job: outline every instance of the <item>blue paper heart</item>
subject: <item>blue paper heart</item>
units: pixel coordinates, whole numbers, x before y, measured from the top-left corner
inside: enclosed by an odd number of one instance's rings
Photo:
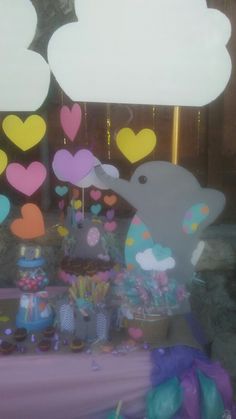
[[[5,196],[4,195],[0,195],[0,223],[2,223],[4,221],[8,214],[10,210],[10,203],[9,199]]]
[[[91,213],[95,215],[98,215],[102,209],[102,208],[101,204],[94,204],[96,205],[92,205],[90,208]]]
[[[68,187],[66,186],[56,186],[55,188],[55,192],[61,197],[62,197],[68,193]]]
[[[170,248],[166,247],[166,248],[161,246],[160,244],[156,244],[152,249],[152,251],[157,260],[160,261],[165,259],[169,257],[171,257],[172,253]]]

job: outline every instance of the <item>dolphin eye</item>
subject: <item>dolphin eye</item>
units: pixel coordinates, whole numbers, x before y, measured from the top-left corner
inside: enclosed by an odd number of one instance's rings
[[[142,175],[138,177],[138,179],[139,183],[144,184],[146,183],[148,179],[147,178],[146,176]]]

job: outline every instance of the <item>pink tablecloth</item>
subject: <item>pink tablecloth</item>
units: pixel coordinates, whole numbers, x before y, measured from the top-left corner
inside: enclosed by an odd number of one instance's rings
[[[89,354],[54,353],[38,355],[24,354],[6,356],[0,355],[0,419],[107,419],[106,411],[114,408],[121,399],[123,403],[122,413],[126,414],[128,418],[137,419],[143,419],[145,412],[145,398],[150,386],[150,374],[151,370],[150,353],[144,350],[138,350],[124,355],[102,354],[93,355]],[[186,322],[183,318],[176,318],[171,323],[168,339],[164,346],[183,344],[198,347]],[[18,298],[20,292],[15,289],[0,290],[0,300],[5,299]],[[60,287],[48,287],[49,295],[52,297],[66,288]],[[98,365],[98,370],[91,369],[94,362]]]
[[[150,353],[142,350],[124,355],[100,354],[95,356],[87,354],[47,355],[1,356],[0,361],[0,419],[98,419],[107,417],[104,411],[113,408],[120,399],[124,402],[124,413],[128,414],[130,418],[140,419],[144,417],[145,396],[150,386],[150,372],[151,366],[149,358]],[[94,361],[100,369],[95,371],[91,368]]]

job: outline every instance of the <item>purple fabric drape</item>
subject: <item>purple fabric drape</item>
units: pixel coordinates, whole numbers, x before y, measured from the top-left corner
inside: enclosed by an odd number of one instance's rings
[[[146,394],[150,387],[150,353],[145,351],[138,351],[122,355],[103,354],[94,356],[86,354],[46,355],[36,355],[16,356],[12,355],[0,357],[0,419],[7,419],[104,419],[108,416],[103,411],[113,409],[121,399],[124,403],[122,411],[130,418],[139,419],[144,418]],[[95,371],[91,367],[93,360],[98,364],[99,370]]]

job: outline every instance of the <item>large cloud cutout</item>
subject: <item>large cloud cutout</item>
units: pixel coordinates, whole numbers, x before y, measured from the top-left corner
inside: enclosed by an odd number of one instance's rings
[[[231,62],[226,46],[231,30],[230,22],[225,15],[216,10],[207,8],[206,0],[75,0],[75,7],[79,22],[68,24],[60,28],[53,34],[48,47],[48,57],[50,66],[61,87],[73,101],[85,101],[114,103],[201,106],[213,101],[224,89],[229,79],[231,71]]]
[[[34,111],[39,108],[47,96],[50,80],[50,70],[48,65],[41,55],[35,52],[27,50],[34,37],[37,24],[37,16],[34,8],[30,0],[0,0],[0,54],[1,58],[0,73],[0,111]]]

